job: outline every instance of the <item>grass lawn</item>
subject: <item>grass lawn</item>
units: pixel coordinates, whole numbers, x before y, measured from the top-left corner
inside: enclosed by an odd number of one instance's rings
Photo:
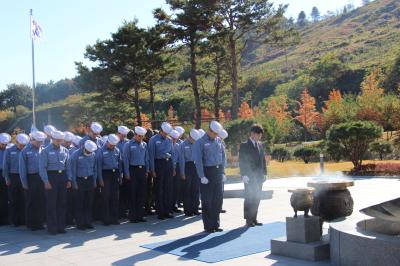
[[[298,176],[312,176],[319,175],[320,171],[319,163],[310,163],[306,164],[301,161],[287,161],[282,163],[275,161],[271,161],[267,167],[268,171],[268,178],[278,178]],[[325,173],[339,174],[343,171],[350,171],[353,167],[353,163],[345,161],[337,163],[333,162],[325,162]],[[239,177],[239,168],[229,168],[225,171],[227,176],[235,177]],[[364,161],[363,164],[372,163],[382,163],[387,162],[396,163],[400,163],[399,161],[392,160],[388,161],[374,161]]]

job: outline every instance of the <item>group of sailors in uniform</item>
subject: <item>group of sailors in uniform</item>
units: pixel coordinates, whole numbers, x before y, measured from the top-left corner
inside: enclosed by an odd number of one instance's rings
[[[188,217],[202,214],[204,230],[209,233],[222,231],[220,224],[220,214],[222,209],[226,159],[224,139],[229,135],[219,122],[211,121],[207,130],[191,129],[187,137],[183,138],[185,131],[182,127],[175,127],[164,121],[157,132],[137,126],[132,130],[125,126],[119,126],[116,133],[101,137],[103,126],[97,122],[91,123],[86,136],[81,137],[67,131],[63,132],[50,125],[45,126],[43,132],[36,130],[27,135],[23,133],[16,135],[15,144],[11,143],[11,136],[6,133],[0,133],[0,224],[26,225],[29,230],[47,229],[49,234],[63,234],[67,225],[75,225],[78,230],[93,229],[93,220],[101,220],[105,226],[119,224],[123,217],[134,223],[146,222],[146,216],[155,213],[160,220],[174,218],[174,213],[183,212]]]

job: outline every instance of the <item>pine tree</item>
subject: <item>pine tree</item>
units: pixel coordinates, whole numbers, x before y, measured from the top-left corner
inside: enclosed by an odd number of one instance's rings
[[[312,9],[311,16],[313,20],[313,22],[318,22],[320,19],[320,13],[317,7],[314,6]]]

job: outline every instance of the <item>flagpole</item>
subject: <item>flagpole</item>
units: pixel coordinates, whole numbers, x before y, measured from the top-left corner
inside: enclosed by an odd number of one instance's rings
[[[32,55],[32,119],[33,125],[36,129],[36,123],[35,106],[35,73],[34,54],[34,40],[32,34],[32,19],[33,11],[34,10],[30,9],[30,33],[31,37]]]

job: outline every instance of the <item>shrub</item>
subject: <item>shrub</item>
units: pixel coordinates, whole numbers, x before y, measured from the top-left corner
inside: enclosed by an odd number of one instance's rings
[[[290,159],[290,153],[287,149],[283,148],[276,148],[272,151],[271,156],[273,160],[276,160],[280,162],[283,162]]]
[[[300,158],[307,164],[310,160],[318,156],[319,152],[320,152],[317,148],[311,147],[301,147],[297,149],[296,149],[293,154],[295,157]]]
[[[393,152],[393,146],[389,142],[383,141],[373,141],[369,146],[370,151],[378,155],[380,160],[383,160],[385,156]]]

